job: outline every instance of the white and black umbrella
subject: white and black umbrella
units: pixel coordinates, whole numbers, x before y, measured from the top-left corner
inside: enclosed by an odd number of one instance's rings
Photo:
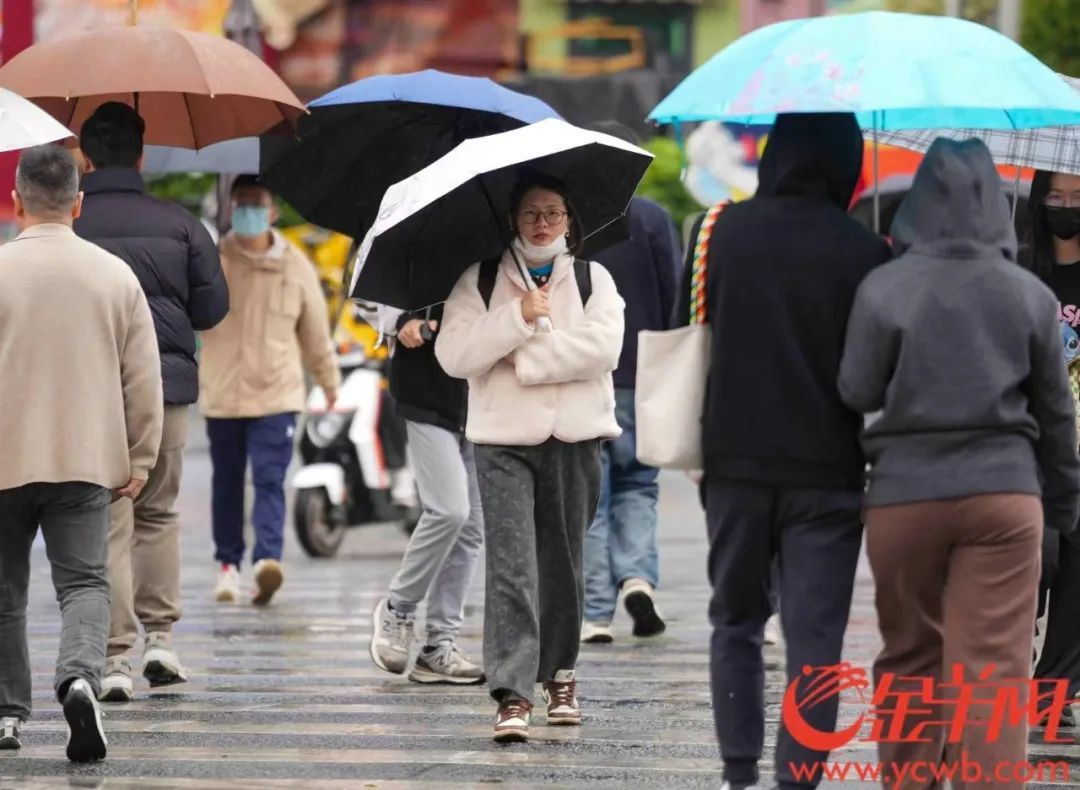
[[[367,253],[361,260],[352,297],[405,309],[421,308],[443,301],[465,269],[474,263],[499,255],[511,242],[510,201],[513,188],[525,172],[536,172],[560,180],[567,188],[571,208],[585,242],[580,254],[590,254],[628,237],[624,219],[629,202],[653,158],[651,154],[618,138],[578,128],[560,120],[550,119],[508,132],[467,140],[434,163],[387,189],[371,232]]]

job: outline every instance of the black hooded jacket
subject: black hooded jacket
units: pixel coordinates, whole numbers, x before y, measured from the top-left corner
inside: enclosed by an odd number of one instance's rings
[[[180,206],[147,195],[141,175],[135,169],[113,168],[90,172],[82,179],[85,196],[82,213],[73,228],[78,235],[126,261],[138,278],[151,309],[160,352],[165,404],[184,405],[197,402],[199,391],[195,332],[211,329],[227,315],[229,304],[228,287],[221,268],[218,251],[205,227],[190,213]]]
[[[859,282],[874,268],[892,255],[886,242],[846,214],[862,167],[863,139],[854,116],[847,114],[779,115],[760,165],[756,197],[725,209],[714,226],[708,253],[707,313],[713,332],[712,361],[703,419],[705,471],[708,476],[791,487],[837,489],[862,489],[865,465],[858,441],[862,418],[843,404],[836,386],[848,317]],[[689,260],[677,316],[684,325],[689,314]]]

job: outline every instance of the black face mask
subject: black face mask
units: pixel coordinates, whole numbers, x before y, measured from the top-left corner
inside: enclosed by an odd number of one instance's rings
[[[1048,227],[1053,235],[1062,240],[1068,240],[1080,235],[1080,207],[1055,207],[1045,206]]]

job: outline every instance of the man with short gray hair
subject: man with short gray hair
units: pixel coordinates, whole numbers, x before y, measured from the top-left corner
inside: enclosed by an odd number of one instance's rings
[[[24,151],[18,167],[14,200],[21,234],[0,249],[0,432],[5,444],[0,460],[0,749],[19,749],[19,728],[31,712],[32,682],[27,646],[26,615],[32,545],[39,526],[44,536],[63,621],[54,687],[71,731],[66,754],[75,763],[104,759],[107,746],[97,702],[110,620],[110,599],[107,567],[110,502],[123,497],[133,499],[143,487],[159,451],[163,417],[160,362],[150,310],[137,278],[123,261],[75,235],[71,226],[81,209],[77,166],[71,153],[59,147],[40,147]]]

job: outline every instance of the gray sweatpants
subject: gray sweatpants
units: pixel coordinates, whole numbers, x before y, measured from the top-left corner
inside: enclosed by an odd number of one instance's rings
[[[422,600],[427,599],[427,636],[429,644],[456,637],[463,622],[465,601],[483,542],[483,515],[477,481],[474,450],[471,444],[457,434],[436,426],[408,421],[407,426],[410,459],[415,473],[423,514],[411,538],[399,570],[390,586],[390,604],[400,612],[413,612]]]
[[[576,668],[584,603],[583,546],[585,533],[597,510],[601,478],[600,442],[596,441],[568,444],[553,439],[534,447],[477,445],[477,465],[485,517],[487,572],[484,635],[484,666],[492,696],[498,701],[509,695],[532,701],[536,682],[552,679],[557,671]]]
[[[110,490],[83,482],[54,484],[34,484],[0,491],[0,717],[13,716],[25,720],[31,712],[32,684],[26,628],[31,549],[39,526],[42,530],[62,617],[59,652],[54,685],[58,697],[71,680],[85,679],[97,693],[105,657],[110,617],[110,596],[107,569]]]

